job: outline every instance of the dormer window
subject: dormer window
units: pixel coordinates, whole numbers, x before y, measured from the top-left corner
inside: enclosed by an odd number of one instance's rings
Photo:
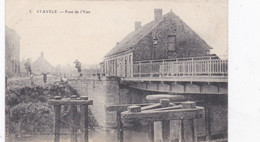
[[[175,51],[176,49],[176,35],[168,35],[168,51]]]

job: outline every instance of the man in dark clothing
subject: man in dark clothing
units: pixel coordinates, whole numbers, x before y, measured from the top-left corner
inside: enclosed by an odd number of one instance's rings
[[[30,60],[28,58],[27,61],[24,65],[27,72],[27,76],[29,76],[31,75],[32,71],[31,72],[31,67]],[[28,74],[29,72],[29,75]]]
[[[81,63],[77,60],[74,61],[75,65],[75,69],[76,67],[77,69],[80,74],[79,76],[81,77],[83,74],[81,72]]]
[[[43,77],[43,80],[46,85],[47,80],[47,76],[48,72],[46,73],[42,73]]]
[[[101,79],[101,77],[99,72],[97,74],[99,82]]]

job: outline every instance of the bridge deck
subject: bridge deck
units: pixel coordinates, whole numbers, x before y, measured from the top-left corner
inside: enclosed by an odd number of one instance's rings
[[[175,77],[122,77],[121,80],[124,81],[141,81],[139,82],[148,81],[157,81],[174,82],[228,82],[228,77],[226,76],[187,76],[179,77],[181,76],[177,76]]]

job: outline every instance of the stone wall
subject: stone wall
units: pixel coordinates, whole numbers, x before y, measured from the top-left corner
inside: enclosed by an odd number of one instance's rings
[[[106,111],[106,105],[115,104],[113,103],[118,104],[119,99],[118,94],[118,85],[117,81],[104,81],[92,80],[88,80],[86,81],[82,81],[78,83],[74,82],[75,83],[70,83],[72,87],[76,89],[80,95],[81,96],[88,96],[90,100],[93,100],[93,105],[89,107],[92,111],[94,115],[97,120],[98,124],[102,127],[106,127],[107,112]],[[110,117],[110,114],[108,114],[108,117]],[[113,119],[113,115],[112,118],[110,119]]]

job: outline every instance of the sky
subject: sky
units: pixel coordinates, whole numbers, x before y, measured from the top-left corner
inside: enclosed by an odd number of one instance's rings
[[[20,37],[20,60],[30,58],[35,61],[43,51],[46,59],[54,66],[59,65],[71,64],[77,59],[85,64],[93,64],[100,63],[104,58],[105,54],[115,46],[117,42],[121,41],[125,36],[134,30],[134,21],[141,21],[143,25],[153,20],[154,16],[153,9],[158,8],[163,9],[163,15],[171,10],[177,15],[199,35],[203,39],[214,49],[210,51],[220,56],[227,56],[228,50],[228,37],[227,20],[228,16],[227,9],[227,2],[224,0],[199,0],[193,3],[189,0],[185,0],[181,2],[177,0],[173,1],[70,1],[26,0],[6,0],[6,26],[16,31]],[[37,10],[45,10],[70,11],[81,10],[90,11],[90,13],[83,13],[79,14],[73,13],[60,13],[54,14],[48,13],[37,13]]]

